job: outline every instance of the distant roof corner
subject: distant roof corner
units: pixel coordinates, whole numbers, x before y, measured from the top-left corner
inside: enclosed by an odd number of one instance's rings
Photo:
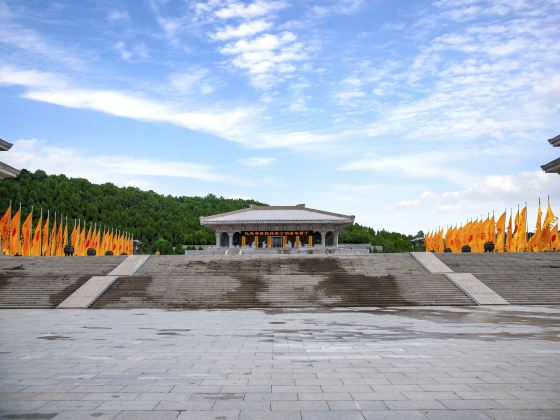
[[[6,151],[10,150],[13,145],[13,144],[6,141],[0,138],[0,151]]]
[[[557,136],[552,138],[547,141],[554,147],[560,147],[560,135]]]

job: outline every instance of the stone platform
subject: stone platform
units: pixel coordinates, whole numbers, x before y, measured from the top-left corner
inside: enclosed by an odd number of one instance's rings
[[[285,419],[560,419],[560,306],[472,306],[468,307],[404,307],[297,310],[191,310],[175,311],[152,309],[114,310],[0,310],[0,419],[151,419]]]

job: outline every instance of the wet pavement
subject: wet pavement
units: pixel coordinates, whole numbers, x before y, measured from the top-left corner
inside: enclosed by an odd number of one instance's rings
[[[499,306],[493,307],[419,307],[312,310],[204,310],[174,311],[151,309],[117,310],[0,310],[0,417],[15,419],[260,419],[498,419],[560,419],[560,306]]]

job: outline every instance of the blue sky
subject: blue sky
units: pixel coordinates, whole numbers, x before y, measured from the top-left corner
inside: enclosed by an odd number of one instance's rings
[[[559,155],[545,140],[560,133],[560,0],[438,0],[434,1],[352,0],[252,1],[230,0],[183,1],[163,0],[105,1],[0,1],[0,137],[16,144],[3,160],[19,168],[38,169],[80,177],[176,195],[217,195],[252,198],[271,204],[297,204],[355,215],[358,223],[410,233],[508,208],[527,201],[534,209],[537,198],[549,195],[560,210],[560,176],[543,174],[539,167]]]

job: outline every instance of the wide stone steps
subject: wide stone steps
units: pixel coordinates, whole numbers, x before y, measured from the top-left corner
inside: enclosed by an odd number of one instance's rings
[[[125,256],[103,257],[15,257],[1,256],[0,261],[0,308],[54,308],[67,297],[93,276],[107,274],[124,260]]]
[[[438,254],[437,256],[454,271],[471,273],[486,285],[512,304],[560,304],[560,252],[544,252],[542,253],[508,253],[466,254]]]
[[[312,256],[290,257],[229,258],[187,257],[152,257],[134,276],[119,279],[91,306],[95,308],[131,308],[135,307],[180,308],[316,307],[329,306],[433,305],[471,305],[473,301],[442,275],[429,274],[409,254],[386,254],[382,255],[331,257]]]

